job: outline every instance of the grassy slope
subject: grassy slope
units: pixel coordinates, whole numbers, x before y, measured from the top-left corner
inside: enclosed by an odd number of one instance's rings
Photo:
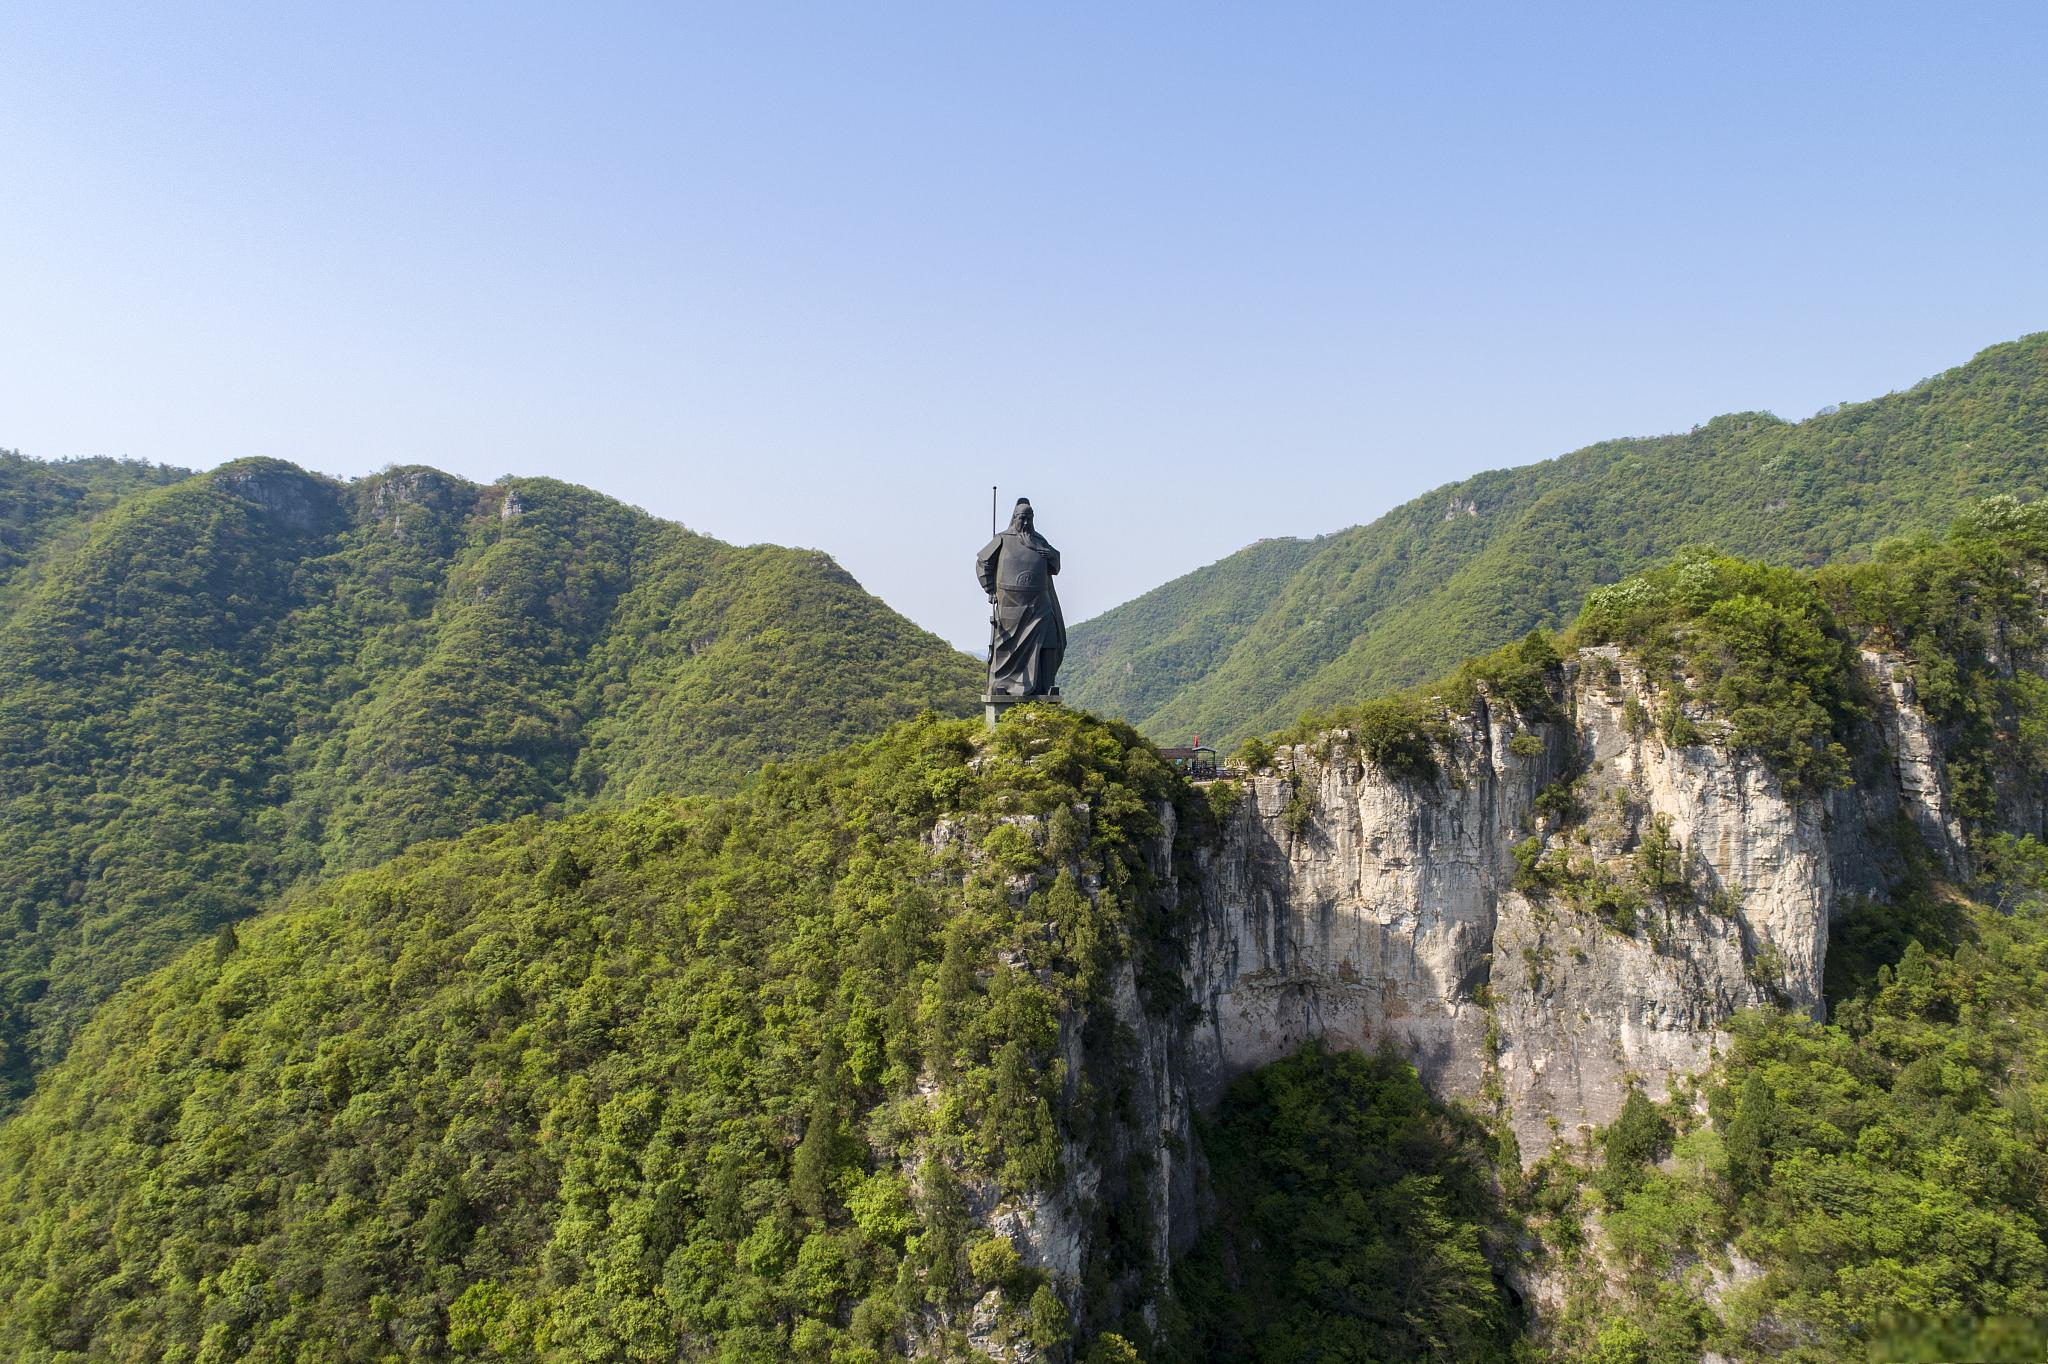
[[[414,842],[525,813],[548,813],[630,793],[728,787],[762,762],[822,751],[930,706],[964,711],[979,680],[976,664],[888,610],[821,554],[723,545],[566,483],[522,479],[489,490],[424,469],[403,469],[344,486],[274,461],[249,461],[131,496],[100,514],[77,545],[60,536],[20,571],[34,578],[0,626],[0,1055],[14,1087],[61,1050],[70,1027],[115,985],[289,884],[323,870],[371,864]]]
[[[1224,742],[1281,726],[1302,712],[1425,680],[1472,651],[1504,643],[1535,626],[1569,622],[1586,593],[1699,542],[1770,562],[1798,564],[1861,555],[1886,536],[1943,526],[1969,501],[1997,491],[2037,496],[2048,490],[2048,332],[1988,349],[1965,365],[1910,389],[1793,425],[1758,412],[1721,417],[1685,435],[1606,442],[1539,465],[1489,473],[1437,490],[1366,525],[1320,539],[1303,563],[1250,550],[1076,628],[1065,690],[1073,702],[1125,715],[1162,741],[1199,732]],[[1229,600],[1251,611],[1183,626],[1162,593],[1185,599],[1206,590],[1205,576],[1226,584]]]

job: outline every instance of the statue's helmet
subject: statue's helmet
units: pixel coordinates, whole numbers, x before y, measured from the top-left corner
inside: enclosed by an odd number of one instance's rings
[[[1018,498],[1014,506],[1011,524],[1011,529],[1028,529],[1032,524],[1034,519],[1032,507],[1027,498]]]

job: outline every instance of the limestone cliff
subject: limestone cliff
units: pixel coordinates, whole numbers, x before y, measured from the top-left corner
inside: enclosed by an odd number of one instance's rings
[[[1187,984],[1204,1017],[1187,1046],[1195,1101],[1211,1100],[1233,1075],[1288,1054],[1312,1037],[1341,1048],[1395,1044],[1441,1094],[1502,1101],[1527,1159],[1612,1118],[1632,1082],[1661,1097],[1672,1080],[1705,1066],[1731,1013],[1766,1003],[1819,1011],[1829,918],[1851,896],[1880,894],[1899,869],[1893,828],[1906,817],[1945,864],[1963,859],[1958,823],[1948,811],[1934,739],[1891,658],[1864,653],[1877,713],[1854,785],[1816,797],[1789,796],[1765,762],[1719,744],[1715,717],[1692,710],[1702,743],[1667,743],[1648,721],[1660,698],[1633,662],[1612,646],[1581,651],[1556,679],[1562,719],[1525,726],[1483,698],[1458,722],[1434,781],[1397,779],[1346,753],[1342,741],[1283,750],[1272,772],[1255,776],[1222,844],[1201,869],[1199,928],[1188,945]]]
[[[1171,814],[1156,857],[1163,888],[1183,906],[1180,968],[1187,1004],[1178,1014],[1147,1013],[1128,979],[1117,992],[1117,1023],[1130,1040],[1128,1156],[1147,1166],[1151,1249],[1162,1263],[1200,1230],[1199,1161],[1190,1120],[1239,1074],[1289,1055],[1313,1038],[1337,1049],[1397,1048],[1440,1096],[1464,1098],[1507,1119],[1526,1162],[1613,1119],[1632,1084],[1658,1097],[1711,1062],[1734,1012],[1761,1005],[1820,1012],[1830,917],[1886,890],[1905,870],[1910,827],[1937,866],[1961,870],[1968,855],[1944,785],[1941,741],[1915,703],[1903,659],[1871,649],[1860,656],[1872,721],[1863,727],[1851,784],[1822,794],[1792,794],[1764,761],[1727,745],[1724,724],[1695,704],[1681,712],[1697,742],[1666,740],[1652,721],[1666,695],[1617,647],[1582,649],[1552,675],[1553,718],[1529,723],[1483,694],[1452,725],[1433,778],[1394,775],[1359,757],[1343,732],[1278,751],[1270,767],[1249,777],[1218,838],[1174,865]],[[1068,1186],[1029,1204],[989,1209],[988,1222],[1067,1283],[1085,1259],[1086,1217],[1105,1177],[1098,1160],[1070,1145]],[[1029,1348],[983,1342],[997,1357],[1032,1358]],[[1067,1073],[1078,1077],[1083,1058],[1070,1040]]]

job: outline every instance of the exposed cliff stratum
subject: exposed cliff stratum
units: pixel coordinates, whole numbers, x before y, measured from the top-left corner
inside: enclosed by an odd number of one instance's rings
[[[1630,715],[1655,713],[1660,693],[1615,645],[1580,650],[1557,673],[1559,717],[1528,722],[1484,698],[1453,723],[1439,773],[1426,781],[1384,772],[1346,748],[1344,733],[1281,750],[1273,770],[1252,777],[1220,848],[1204,855],[1185,982],[1204,1019],[1187,1044],[1193,1098],[1212,1099],[1233,1076],[1291,1053],[1311,1039],[1354,1050],[1394,1043],[1442,1093],[1482,1100],[1494,1076],[1527,1159],[1612,1118],[1632,1083],[1661,1096],[1671,1079],[1704,1067],[1729,1016],[1743,1008],[1782,1005],[1819,1012],[1830,915],[1851,896],[1885,894],[1898,818],[1918,815],[1944,858],[1959,858],[1936,767],[1893,753],[1873,730],[1862,782],[1812,798],[1789,797],[1765,761],[1711,742],[1671,745]],[[1893,699],[1882,733],[1930,741],[1924,715]]]

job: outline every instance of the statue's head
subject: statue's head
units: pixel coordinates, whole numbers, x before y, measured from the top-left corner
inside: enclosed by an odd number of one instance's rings
[[[1034,522],[1033,511],[1028,499],[1019,498],[1014,506],[1010,530],[1028,532],[1032,530]]]

